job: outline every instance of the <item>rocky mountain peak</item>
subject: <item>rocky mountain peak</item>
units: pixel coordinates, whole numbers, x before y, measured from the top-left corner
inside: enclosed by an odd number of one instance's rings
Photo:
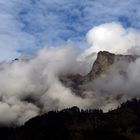
[[[94,62],[90,72],[86,75],[83,75],[85,76],[79,74],[75,75],[64,75],[60,77],[60,81],[67,87],[70,87],[72,91],[78,95],[82,96],[83,98],[83,88],[80,88],[85,84],[93,80],[94,80],[99,77],[103,77],[103,78],[113,70],[114,73],[114,69],[118,72],[125,77],[127,77],[126,72],[128,67],[130,63],[135,61],[139,56],[129,55],[125,55],[115,54],[105,51],[101,51],[99,52],[98,52],[96,60]]]
[[[88,75],[88,76],[90,79],[94,79],[101,75],[102,74],[108,71],[109,71],[110,66],[116,63],[123,62],[129,63],[135,61],[138,57],[139,56],[127,55],[119,55],[121,54],[117,55],[106,51],[101,51],[97,54],[97,58],[93,64],[92,68]]]

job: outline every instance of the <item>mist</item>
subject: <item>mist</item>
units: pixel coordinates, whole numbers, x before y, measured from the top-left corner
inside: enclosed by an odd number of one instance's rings
[[[126,54],[139,55],[140,41],[140,36],[139,32],[132,29],[126,29],[118,23],[108,23],[94,27],[87,34],[87,41],[89,44],[89,48],[84,49],[80,49],[80,47],[75,47],[68,44],[68,45],[57,47],[45,47],[39,50],[36,55],[32,58],[28,59],[19,58],[18,60],[14,60],[10,62],[1,62],[0,67],[0,123],[8,125],[12,124],[21,125],[31,118],[40,114],[45,113],[51,110],[58,110],[74,106],[77,106],[84,109],[93,108],[99,108],[105,111],[116,108],[123,102],[129,99],[135,98],[139,98],[140,94],[139,92],[140,90],[139,86],[140,84],[140,72],[139,74],[140,66],[140,61],[139,57],[135,62],[128,63],[127,65],[123,64],[127,76],[125,77],[119,73],[118,68],[120,67],[113,66],[109,73],[104,78],[100,77],[92,81],[83,84],[80,88],[84,95],[84,96],[77,95],[70,87],[65,86],[65,84],[61,82],[60,77],[66,75],[72,75],[79,74],[83,76],[87,75],[91,69],[98,52],[99,51],[104,51],[104,50],[119,54]]]

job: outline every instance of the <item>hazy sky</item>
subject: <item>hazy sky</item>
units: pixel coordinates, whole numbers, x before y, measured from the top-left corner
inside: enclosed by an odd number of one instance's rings
[[[19,56],[23,53],[33,54],[38,49],[47,45],[50,46],[59,46],[69,42],[74,44],[78,47],[88,47],[85,36],[88,31],[93,27],[105,23],[109,23],[113,21],[116,22],[120,22],[125,28],[130,27],[137,29],[140,28],[140,0],[0,0],[0,61],[12,59]]]

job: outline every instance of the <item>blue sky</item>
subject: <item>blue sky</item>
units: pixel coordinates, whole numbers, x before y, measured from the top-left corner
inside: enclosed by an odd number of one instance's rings
[[[62,45],[66,43],[72,42],[74,44],[78,47],[88,47],[85,36],[88,31],[93,27],[104,23],[115,22],[119,22],[126,28],[131,27],[136,29],[140,28],[140,0],[0,0],[0,61],[12,59],[21,55],[21,53],[25,53],[31,54],[35,52],[40,48],[46,45],[51,46],[57,46]]]

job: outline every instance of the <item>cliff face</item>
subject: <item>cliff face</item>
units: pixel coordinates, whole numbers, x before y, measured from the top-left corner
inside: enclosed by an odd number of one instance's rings
[[[94,79],[102,75],[103,74],[104,74],[110,70],[111,66],[119,63],[124,62],[126,65],[126,63],[130,64],[129,63],[134,61],[136,60],[138,56],[126,55],[115,55],[115,54],[104,51],[100,51],[97,56],[97,58],[94,63],[92,68],[88,75],[87,75],[89,79]]]
[[[130,63],[135,61],[139,56],[127,55],[118,55],[105,51],[100,51],[97,55],[97,57],[94,63],[93,64],[91,71],[86,75],[83,76],[78,74],[76,75],[65,75],[60,77],[61,82],[67,87],[71,88],[73,92],[77,94],[78,95],[83,96],[82,93],[81,87],[88,82],[89,82],[96,79],[96,78],[103,77],[107,77],[105,76],[111,72],[111,70],[119,72],[119,74],[120,74],[126,77],[127,76],[126,73],[128,67]]]

